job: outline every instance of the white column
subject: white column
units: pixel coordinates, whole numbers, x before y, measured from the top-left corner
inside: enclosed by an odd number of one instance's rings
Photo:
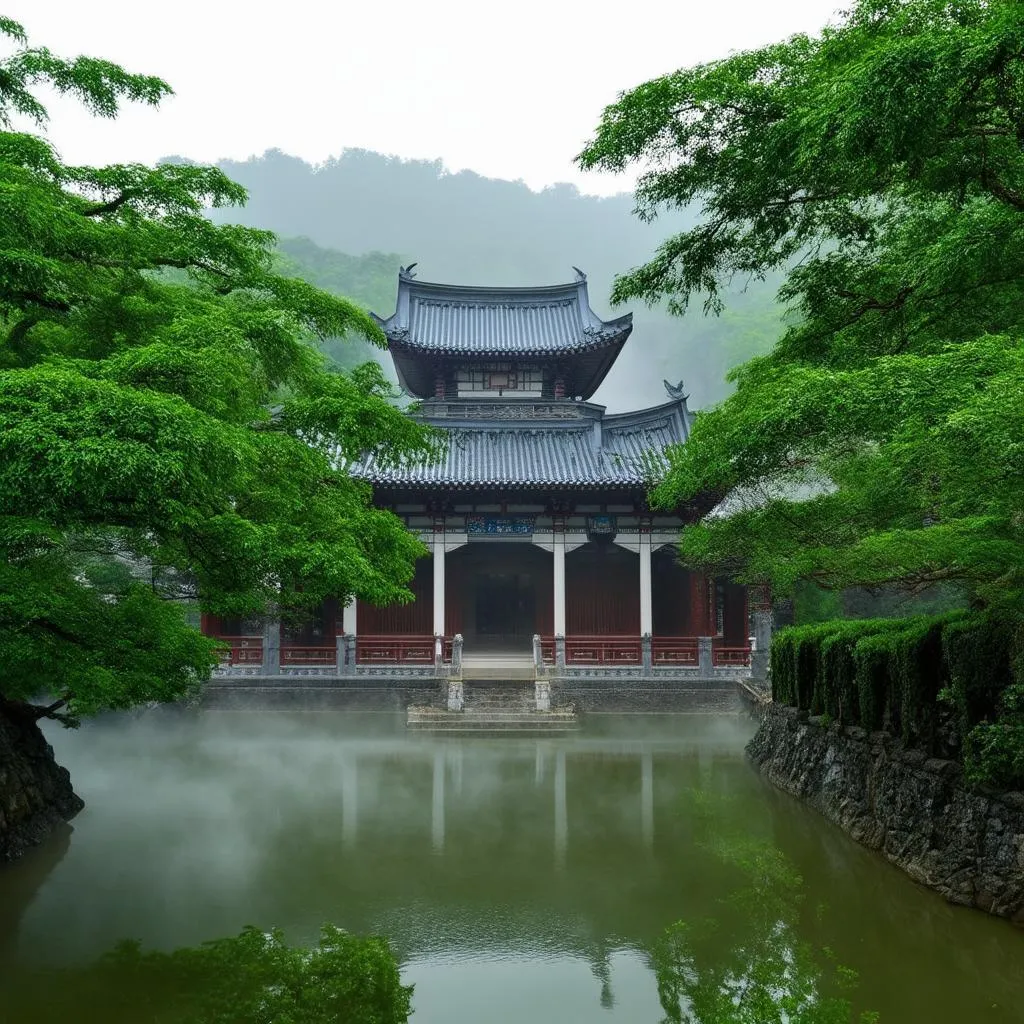
[[[342,621],[342,630],[344,634],[354,636],[357,632],[357,602],[354,596],[344,607]]]
[[[435,532],[433,538],[433,632],[435,636],[442,636],[445,632],[445,533],[441,530]]]
[[[555,788],[555,863],[557,868],[564,868],[567,846],[567,815],[566,792],[566,765],[564,749],[557,750],[554,776]]]
[[[653,631],[652,596],[652,546],[650,533],[641,533],[640,538],[639,551],[640,573],[639,585],[640,593],[640,635],[651,635]]]
[[[641,813],[643,842],[645,847],[651,848],[653,844],[654,830],[653,799],[653,754],[648,751],[641,754]]]
[[[432,821],[432,844],[435,852],[443,852],[445,841],[445,756],[443,750],[437,750],[434,755],[433,764]]]
[[[564,636],[566,628],[566,596],[565,559],[566,553],[564,532],[555,532],[553,536],[553,552],[554,612],[553,616],[554,632],[555,636]]]

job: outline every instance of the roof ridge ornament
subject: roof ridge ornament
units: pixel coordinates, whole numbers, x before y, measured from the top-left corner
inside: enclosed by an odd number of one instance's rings
[[[587,277],[586,273],[576,266],[572,266],[572,268],[575,272],[577,276],[576,279],[579,282],[587,282]]]
[[[684,393],[684,381],[681,379],[677,385],[670,384],[668,380],[663,380],[663,384],[667,393],[669,398],[675,401],[687,401],[690,396]]]
[[[399,268],[399,278],[402,280],[410,280],[415,278],[417,276],[413,273],[413,269],[418,265],[418,262],[413,262],[407,266]]]

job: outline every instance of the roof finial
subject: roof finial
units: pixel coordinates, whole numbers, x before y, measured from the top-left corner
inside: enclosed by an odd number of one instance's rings
[[[400,279],[411,279],[416,276],[413,272],[413,268],[419,264],[414,262],[405,267],[399,267],[399,275]]]
[[[576,280],[580,282],[584,282],[588,279],[586,275],[582,270],[577,267],[573,266],[572,268],[575,272],[577,276]]]
[[[684,381],[681,379],[677,385],[670,384],[668,380],[663,380],[663,384],[670,399],[677,401],[686,401],[690,396],[683,391],[684,385]]]

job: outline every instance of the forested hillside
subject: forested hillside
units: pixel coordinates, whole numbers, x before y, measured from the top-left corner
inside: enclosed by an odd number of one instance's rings
[[[576,265],[588,272],[594,308],[604,317],[613,313],[608,300],[613,274],[643,261],[667,229],[685,226],[687,218],[678,213],[651,226],[636,219],[630,195],[602,198],[584,195],[565,184],[534,193],[524,183],[485,178],[471,172],[447,173],[440,161],[404,161],[365,151],[350,150],[318,169],[276,150],[245,162],[223,162],[222,169],[249,190],[249,204],[221,216],[275,231],[292,269],[320,287],[345,294],[385,315],[393,310],[397,268],[401,261],[418,261],[420,276],[434,280],[515,285],[569,280]],[[777,278],[766,282],[736,280],[727,310],[721,317],[705,317],[697,306],[682,319],[634,304],[635,331],[623,357],[595,398],[615,410],[655,403],[663,399],[662,379],[685,380],[693,406],[706,405],[726,395],[725,371],[771,345],[780,330],[774,296]],[[331,352],[346,362],[353,354],[336,345]]]

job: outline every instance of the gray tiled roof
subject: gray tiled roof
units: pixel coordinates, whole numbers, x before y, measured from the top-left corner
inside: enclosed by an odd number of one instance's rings
[[[649,485],[664,465],[663,449],[686,440],[687,427],[685,414],[679,402],[618,417],[608,417],[599,433],[593,424],[527,426],[498,424],[449,428],[447,449],[436,463],[385,467],[370,458],[352,469],[355,475],[381,485],[423,487],[583,487],[598,486],[641,487]]]
[[[550,355],[583,351],[625,339],[631,329],[631,314],[607,322],[600,319],[590,308],[585,277],[568,284],[533,288],[484,288],[436,284],[417,280],[408,269],[400,274],[396,313],[385,319],[377,318],[392,345],[430,353],[475,355]]]

